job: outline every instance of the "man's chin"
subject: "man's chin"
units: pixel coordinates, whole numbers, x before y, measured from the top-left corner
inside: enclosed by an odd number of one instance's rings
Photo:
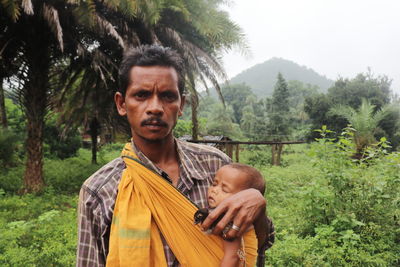
[[[146,135],[137,135],[138,137],[148,143],[163,143],[169,139],[170,138],[170,134],[165,135],[159,134],[150,134]]]

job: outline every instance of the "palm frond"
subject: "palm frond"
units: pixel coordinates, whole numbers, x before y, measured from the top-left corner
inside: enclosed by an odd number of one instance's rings
[[[32,2],[31,0],[22,0],[22,8],[27,15],[33,15],[34,13]]]
[[[60,50],[62,51],[64,50],[63,37],[63,33],[61,25],[59,20],[58,11],[52,6],[50,6],[45,3],[43,5],[42,11],[44,19],[47,21],[48,25],[55,36],[59,44]]]
[[[118,41],[119,45],[123,48],[125,48],[124,40],[123,39],[115,29],[113,25],[108,21],[104,18],[97,14],[95,15],[96,21],[96,25],[99,27],[100,31],[111,36]]]
[[[18,1],[14,0],[1,0],[0,3],[2,5],[6,12],[9,17],[15,22],[16,22],[20,15],[21,14],[19,4],[18,6]]]

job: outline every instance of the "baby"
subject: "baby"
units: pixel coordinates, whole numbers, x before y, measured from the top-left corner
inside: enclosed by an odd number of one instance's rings
[[[209,208],[212,209],[216,208],[224,199],[242,190],[253,188],[258,189],[263,195],[265,191],[265,181],[259,171],[252,167],[247,165],[237,163],[233,163],[222,167],[217,172],[212,185],[208,188],[208,200]],[[224,252],[224,256],[221,262],[221,267],[242,266],[254,266],[256,261],[257,253],[257,240],[253,226],[246,231],[243,238],[237,238],[232,241],[223,240]]]

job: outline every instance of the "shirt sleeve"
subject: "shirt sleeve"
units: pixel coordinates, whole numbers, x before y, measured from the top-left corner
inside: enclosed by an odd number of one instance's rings
[[[101,225],[99,215],[96,215],[95,209],[98,208],[99,204],[95,197],[91,195],[87,189],[83,186],[81,189],[79,196],[78,213],[78,241],[77,252],[76,267],[86,267],[90,266],[103,267],[105,266],[105,260],[104,249],[100,238],[101,234]]]

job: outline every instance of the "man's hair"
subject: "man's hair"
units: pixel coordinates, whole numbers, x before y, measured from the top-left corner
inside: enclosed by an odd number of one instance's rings
[[[230,163],[232,164],[224,165],[238,170],[244,173],[246,178],[246,183],[245,185],[246,189],[253,188],[259,191],[264,195],[266,187],[266,184],[264,179],[260,172],[255,168],[251,166],[239,163]]]
[[[128,87],[132,81],[130,81],[130,73],[131,69],[135,66],[159,66],[172,67],[176,70],[178,77],[178,88],[181,95],[184,93],[185,82],[184,65],[183,61],[180,55],[174,50],[168,47],[164,47],[159,45],[143,45],[130,49],[124,54],[119,70],[119,90],[124,96]]]

